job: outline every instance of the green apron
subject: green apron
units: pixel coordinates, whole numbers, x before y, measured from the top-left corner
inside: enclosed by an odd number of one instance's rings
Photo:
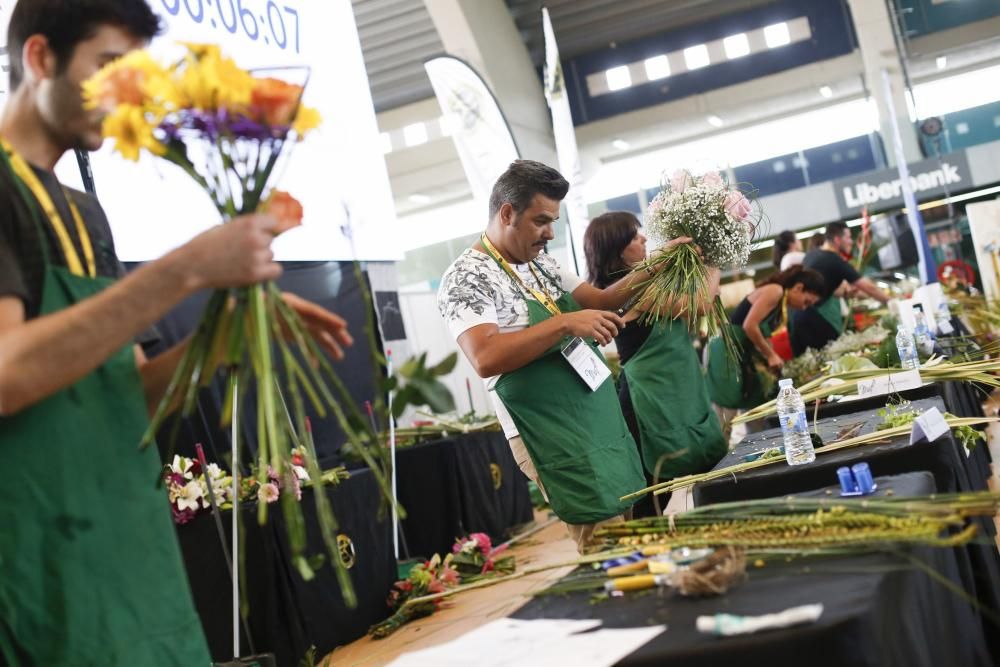
[[[728,322],[723,325],[729,328],[743,352],[741,361],[737,363],[727,353],[723,339],[719,336],[714,337],[708,344],[708,359],[706,376],[709,394],[712,402],[720,407],[734,409],[747,409],[755,407],[769,400],[772,396],[766,396],[753,361],[755,354],[759,359],[760,355],[740,326]],[[760,328],[764,338],[770,338],[774,330],[773,318],[780,308],[760,322]]]
[[[540,358],[517,370],[500,376],[494,388],[516,425],[556,515],[567,524],[589,524],[612,518],[628,510],[635,501],[620,502],[620,497],[646,487],[638,451],[622,414],[613,383],[609,377],[595,392],[591,390],[562,355],[560,350],[568,339],[556,345]],[[540,303],[526,296],[530,327],[552,316]],[[563,313],[579,310],[579,306],[568,292],[555,301]],[[598,354],[596,345],[587,343]]]
[[[819,305],[815,306],[816,311],[835,329],[838,335],[844,332],[845,326],[845,322],[841,308],[842,302],[841,298],[832,294],[826,301]]]
[[[13,416],[0,418],[0,578],[0,663],[16,667],[32,665],[87,666],[207,666],[211,662],[185,574],[165,491],[154,484],[161,464],[155,447],[140,452],[137,447],[148,421],[142,386],[131,343],[82,380]],[[41,315],[52,314],[99,293],[111,280],[81,277],[50,263],[42,229],[38,230],[46,260]],[[39,212],[33,198],[21,189],[31,211]]]
[[[668,479],[709,470],[727,453],[728,447],[717,416],[711,406],[703,374],[686,325],[678,320],[663,320],[653,325],[649,336],[636,353],[623,366],[639,430],[643,464],[650,474],[656,474],[657,463],[661,461],[658,479]]]

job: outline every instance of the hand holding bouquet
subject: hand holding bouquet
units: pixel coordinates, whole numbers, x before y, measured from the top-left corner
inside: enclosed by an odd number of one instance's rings
[[[224,223],[238,224],[251,214],[267,213],[275,236],[302,223],[303,208],[291,195],[272,189],[271,179],[279,160],[320,123],[319,113],[301,104],[304,86],[244,71],[212,45],[187,44],[180,59],[164,67],[145,51],[135,51],[109,64],[83,85],[86,107],[103,112],[103,132],[122,156],[134,162],[144,151],[178,166],[208,194]],[[188,417],[194,410],[199,388],[208,383],[220,367],[227,373],[228,388],[222,414],[226,420],[254,385],[257,411],[257,484],[263,489],[275,479],[292,479],[291,444],[305,444],[309,461],[317,460],[306,422],[306,400],[320,417],[332,412],[351,443],[370,465],[386,497],[391,497],[385,478],[366,444],[376,442],[350,396],[321,349],[339,357],[337,334],[343,321],[281,293],[273,282],[215,290],[143,440],[148,445],[173,409]],[[306,541],[301,511],[293,494],[280,496],[295,562],[306,579],[313,573],[304,553]],[[352,599],[351,585],[341,562],[335,538],[335,524],[324,493],[315,493],[326,547],[335,564],[347,599]],[[260,523],[266,520],[268,502],[257,503]],[[226,261],[218,256],[205,258],[206,263]],[[339,343],[348,344],[351,338],[342,333]],[[319,470],[311,470],[314,479],[320,479]]]
[[[646,209],[646,232],[654,246],[665,248],[635,268],[650,275],[636,286],[639,292],[633,303],[646,313],[646,319],[654,321],[667,311],[694,319],[703,304],[713,303],[706,315],[710,333],[721,333],[726,339],[727,352],[736,360],[741,356],[738,346],[725,332],[726,315],[720,297],[711,298],[709,287],[709,268],[740,268],[748,262],[752,241],[762,216],[745,194],[727,183],[716,171],[697,176],[685,171],[676,171]],[[682,239],[690,239],[689,243],[676,243]]]

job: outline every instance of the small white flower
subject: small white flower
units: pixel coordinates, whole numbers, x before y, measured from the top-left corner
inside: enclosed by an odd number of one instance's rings
[[[192,481],[178,490],[178,494],[176,499],[177,505],[180,510],[192,510],[196,511],[199,509],[200,501],[203,496],[203,491],[201,486],[198,482]]]
[[[193,464],[192,460],[178,455],[175,455],[171,464],[170,467],[171,472],[184,476],[187,479],[191,479],[194,477],[190,471]]]
[[[292,464],[292,469],[297,478],[302,481],[307,481],[310,479],[307,470],[303,467]]]

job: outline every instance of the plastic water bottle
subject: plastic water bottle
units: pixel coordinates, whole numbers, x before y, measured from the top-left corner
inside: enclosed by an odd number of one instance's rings
[[[794,388],[792,379],[786,378],[779,381],[779,392],[776,400],[779,419],[783,437],[786,460],[789,465],[798,465],[810,463],[815,460],[815,454],[807,423],[804,402],[798,391]]]
[[[910,370],[919,368],[919,360],[916,348],[916,344],[913,336],[910,332],[903,324],[899,324],[896,339],[896,345],[902,369],[906,370]]]
[[[947,303],[943,300],[938,303],[937,309],[936,320],[938,331],[941,335],[951,335],[954,331],[951,322],[951,314]]]
[[[926,317],[921,307],[914,307],[915,326],[914,331],[914,339],[918,352],[929,355],[933,352],[934,346],[934,339],[927,323]]]

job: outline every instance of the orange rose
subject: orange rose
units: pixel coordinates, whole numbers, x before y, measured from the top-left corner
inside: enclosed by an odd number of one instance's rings
[[[252,115],[259,121],[273,127],[290,125],[293,121],[295,112],[303,92],[303,88],[276,78],[262,78],[255,80],[250,103]]]
[[[275,189],[261,207],[261,211],[273,215],[278,221],[278,226],[272,231],[276,236],[302,224],[304,211],[301,203],[288,193]]]

